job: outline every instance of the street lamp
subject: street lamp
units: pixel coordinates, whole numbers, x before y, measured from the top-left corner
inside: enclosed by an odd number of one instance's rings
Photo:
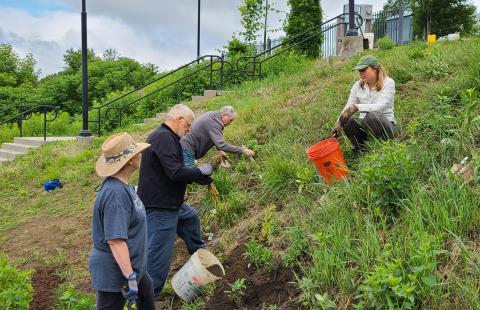
[[[266,50],[266,46],[267,26],[268,7],[268,0],[266,0],[265,9],[265,15],[264,32],[264,39],[263,48],[264,52]]]
[[[197,60],[200,56],[200,14],[201,4],[201,0],[198,0],[198,15],[197,32]]]
[[[349,28],[346,33],[346,36],[358,36],[358,32],[357,29],[354,28],[354,17],[355,11],[354,4],[354,0],[349,0],[349,25],[348,29]]]
[[[82,137],[87,137],[92,135],[88,128],[88,76],[87,63],[88,59],[87,42],[87,21],[86,4],[86,0],[82,0],[81,24],[81,28],[82,52],[82,129],[79,134]]]

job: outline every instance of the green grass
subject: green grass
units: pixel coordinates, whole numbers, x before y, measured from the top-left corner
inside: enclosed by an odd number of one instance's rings
[[[304,151],[307,147],[329,136],[329,131],[344,105],[357,74],[349,70],[362,54],[346,63],[303,62],[292,67],[288,73],[268,77],[262,81],[249,81],[235,88],[237,92],[194,106],[199,109],[212,110],[230,103],[236,107],[240,117],[225,130],[226,140],[232,143],[254,147],[258,155],[253,162],[239,156],[231,156],[232,168],[217,173],[215,180],[220,196],[216,204],[202,186],[193,198],[200,209],[205,230],[219,236],[228,244],[246,232],[253,232],[253,240],[260,240],[250,251],[255,259],[264,257],[268,267],[279,259],[286,266],[297,266],[302,305],[308,308],[349,307],[447,309],[474,309],[480,307],[479,231],[480,205],[479,183],[464,184],[449,172],[451,165],[466,156],[473,157],[477,172],[479,168],[480,125],[479,121],[480,39],[473,38],[454,42],[444,42],[429,46],[418,44],[373,52],[397,81],[395,112],[401,132],[399,139],[389,143],[373,142],[365,155],[355,160],[351,157],[350,144],[343,138],[342,149],[350,168],[351,178],[326,186],[313,171]],[[85,149],[77,149],[73,144],[49,145],[0,170],[0,232],[7,233],[30,219],[48,219],[54,216],[89,215],[99,179],[93,169],[102,139]],[[43,196],[40,186],[42,181],[58,176],[68,184],[62,191]],[[74,285],[79,271],[70,266],[72,270],[69,280]],[[4,237],[0,242],[0,249],[6,248]],[[86,256],[77,263],[86,265]]]

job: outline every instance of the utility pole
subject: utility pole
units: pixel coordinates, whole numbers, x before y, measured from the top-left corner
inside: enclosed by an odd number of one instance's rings
[[[266,0],[265,9],[265,14],[264,31],[264,40],[263,47],[264,51],[266,50],[267,36],[267,24],[268,8],[268,0]]]
[[[197,60],[200,56],[200,16],[201,4],[201,0],[198,0],[198,15],[197,32]]]
[[[82,0],[81,24],[82,56],[82,129],[79,134],[82,137],[87,137],[92,135],[88,128],[89,123],[88,122],[88,64],[87,35],[87,21],[86,4],[86,0]]]
[[[346,33],[346,36],[358,36],[358,32],[357,29],[354,28],[354,23],[355,9],[354,0],[349,0],[349,24],[348,22],[349,27],[347,28],[349,28]]]

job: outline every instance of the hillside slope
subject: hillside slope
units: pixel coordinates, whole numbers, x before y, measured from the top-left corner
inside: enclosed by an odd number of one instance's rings
[[[347,63],[326,63],[322,61],[299,68],[294,73],[265,80],[245,83],[235,93],[192,107],[197,111],[216,109],[227,104],[235,105],[239,113],[239,119],[224,131],[231,143],[246,144],[259,153],[255,161],[232,157],[233,169],[216,171],[215,182],[220,194],[218,201],[213,201],[203,187],[192,187],[190,201],[201,211],[204,233],[220,238],[221,244],[212,250],[224,259],[231,273],[195,305],[199,308],[215,309],[245,306],[255,309],[288,309],[300,307],[322,309],[335,308],[345,309],[356,305],[360,308],[384,308],[463,309],[480,307],[479,236],[480,198],[478,182],[467,186],[449,172],[452,163],[469,155],[479,167],[480,127],[479,123],[480,40],[476,38],[453,42],[439,43],[431,47],[418,44],[375,52],[397,84],[395,111],[401,130],[400,138],[391,143],[373,143],[370,151],[359,158],[352,158],[347,141],[341,144],[352,175],[346,181],[327,186],[319,178],[305,154],[307,147],[329,136],[329,131],[346,100],[351,86],[357,78],[357,73],[349,71],[358,57]],[[0,249],[19,267],[47,271],[57,276],[62,285],[59,291],[70,285],[89,293],[87,261],[90,244],[90,214],[96,187],[101,181],[94,173],[94,165],[103,137],[84,150],[71,143],[47,146],[0,170]],[[246,277],[245,294],[236,303],[223,293],[234,280]],[[62,190],[46,194],[42,192],[41,183],[56,176],[66,183]],[[144,140],[154,126],[131,129],[137,139]],[[180,244],[174,270],[186,260]],[[164,298],[177,308],[181,304],[167,293]]]

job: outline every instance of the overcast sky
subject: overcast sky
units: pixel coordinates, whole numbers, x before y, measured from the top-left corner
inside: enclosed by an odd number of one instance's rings
[[[196,58],[197,0],[134,0],[87,0],[88,24],[88,47],[94,49],[97,55],[101,55],[105,49],[114,48],[123,56],[134,58],[142,63],[154,63],[162,69],[172,69]],[[81,45],[80,22],[81,0],[0,0],[0,43],[10,43],[21,57],[31,52],[37,61],[43,76],[59,71],[63,66],[63,53],[70,48],[79,49]],[[221,49],[234,33],[241,31],[240,16],[238,10],[241,0],[201,0],[201,54],[216,53],[216,49]],[[325,18],[336,16],[342,12],[343,5],[348,0],[321,0]],[[284,14],[270,14],[268,26],[273,29],[281,27],[280,19],[284,18]],[[283,11],[288,11],[287,0],[269,0],[275,7]],[[384,0],[364,0],[356,3],[372,4],[375,10],[381,10]],[[271,38],[278,37],[281,33],[270,34]],[[473,1],[479,8],[480,0]],[[260,35],[259,42],[264,39]]]

